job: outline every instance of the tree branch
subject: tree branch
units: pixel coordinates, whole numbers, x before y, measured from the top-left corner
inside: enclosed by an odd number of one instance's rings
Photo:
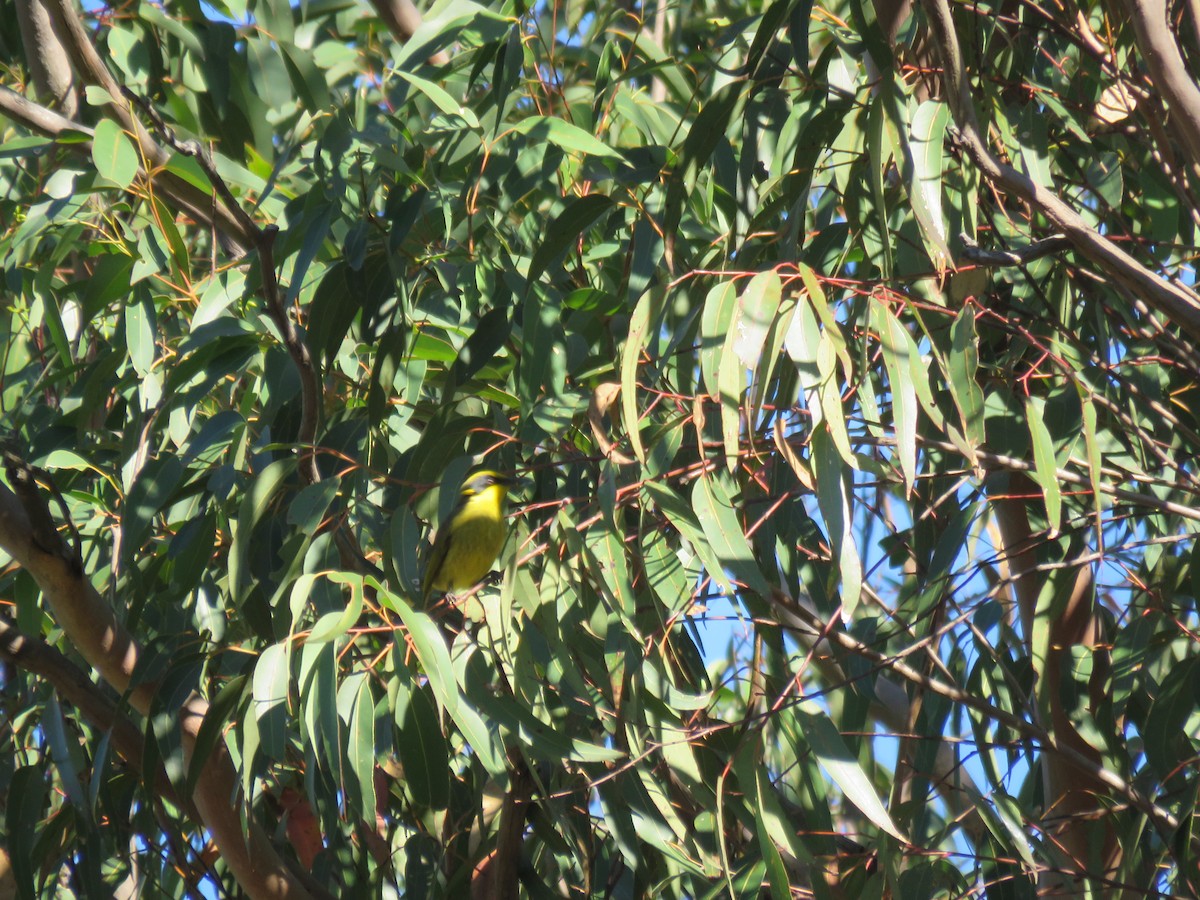
[[[150,172],[160,172],[152,183],[161,187],[165,177],[170,196],[182,202],[186,211],[198,221],[209,223],[242,252],[253,244],[252,235],[246,232],[234,214],[222,204],[166,170],[171,155],[156,142],[124,101],[121,86],[110,72],[92,44],[90,35],[84,27],[70,0],[45,0],[58,30],[62,35],[76,70],[86,83],[104,88],[114,100],[109,107],[113,116],[133,137],[145,158],[146,180],[150,181]]]
[[[244,252],[246,246],[241,235],[221,232],[221,219],[215,215],[213,198],[170,172],[159,169],[153,179],[154,189],[174,207],[194,220],[205,224],[222,234],[238,253]],[[69,131],[92,135],[93,129],[30,101],[9,88],[0,86],[0,111],[31,130],[49,137],[56,138]],[[89,141],[68,144],[69,150],[90,160],[92,145]],[[147,184],[152,180],[145,168],[139,166],[138,179]]]
[[[138,728],[125,716],[118,713],[116,703],[75,664],[55,648],[38,639],[25,635],[6,616],[0,616],[0,657],[18,667],[45,679],[60,697],[75,707],[93,726],[110,732],[113,746],[134,771],[140,772],[143,767],[144,737]],[[161,768],[155,776],[159,791],[177,805],[182,805]]]
[[[76,116],[78,105],[74,74],[60,37],[56,31],[44,0],[17,0],[15,7],[27,65],[39,97],[61,110],[67,118]]]
[[[33,102],[7,87],[0,86],[0,111],[17,122],[32,130],[49,137],[56,137],[68,130],[78,131],[89,135],[93,135],[93,129],[45,107]]]
[[[1071,242],[1061,233],[1037,241],[1018,251],[994,250],[982,249],[971,236],[964,232],[959,235],[964,248],[962,254],[963,258],[978,265],[987,266],[1020,266],[1049,255],[1055,254],[1072,246]]]
[[[933,32],[933,40],[942,63],[945,92],[966,153],[989,181],[1016,195],[1049,220],[1076,248],[1177,325],[1194,339],[1200,339],[1200,298],[1194,292],[1151,271],[1088,225],[1079,214],[1057,195],[1011,167],[1002,163],[987,149],[974,109],[948,0],[921,0]]]
[[[1188,72],[1168,22],[1166,5],[1160,0],[1127,0],[1126,5],[1133,23],[1138,45],[1150,71],[1152,80],[1165,98],[1171,111],[1170,121],[1181,138],[1193,166],[1200,166],[1200,90]]]
[[[407,43],[422,24],[422,15],[411,0],[371,0],[372,5],[381,19],[394,37],[401,43]],[[434,66],[448,65],[450,58],[446,51],[437,51],[428,58],[427,63]]]
[[[796,627],[795,620],[800,620],[800,632],[823,635],[830,641],[915,685],[975,711],[1022,736],[1035,740],[1045,751],[1061,755],[1064,759],[1092,777],[1148,816],[1165,840],[1170,840],[1180,822],[1166,810],[1160,807],[1117,774],[1063,744],[1042,728],[1010,713],[969,692],[921,673],[900,659],[886,655],[868,646],[833,624],[825,622],[801,604],[779,595],[771,599],[778,610],[786,614],[782,622],[792,629]],[[1195,847],[1200,847],[1200,836],[1193,836],[1190,843]]]
[[[131,683],[141,650],[77,565],[55,552],[47,552],[35,537],[34,521],[49,515],[37,494],[22,494],[29,510],[8,487],[0,483],[0,547],[35,579],[46,601],[70,642],[114,689],[127,694],[130,704],[143,715],[148,715],[157,686],[148,682]],[[240,790],[235,772],[222,741],[217,746],[201,768],[193,798],[203,825],[209,830],[226,864],[244,890],[254,899],[271,900],[311,896],[292,875],[258,826],[251,821],[246,832],[240,814]],[[181,712],[180,723],[186,757],[191,757],[201,722],[208,708],[205,700],[193,695]]]

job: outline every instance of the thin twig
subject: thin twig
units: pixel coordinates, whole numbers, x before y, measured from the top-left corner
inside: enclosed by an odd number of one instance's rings
[[[780,594],[772,601],[791,617],[799,618],[805,627],[824,635],[827,639],[924,689],[979,712],[995,722],[1036,741],[1046,750],[1060,755],[1111,789],[1149,817],[1166,837],[1172,836],[1179,826],[1178,819],[1160,807],[1117,774],[1094,762],[1075,750],[1061,743],[1049,732],[996,706],[971,693],[923,674],[902,661],[873,649],[839,628],[833,628],[802,604],[789,601]],[[1191,843],[1200,845],[1200,837],[1194,836]]]
[[[964,232],[959,235],[964,248],[962,254],[963,258],[978,265],[989,266],[1020,266],[1049,255],[1055,254],[1072,247],[1072,243],[1062,234],[1056,234],[1037,241],[1018,251],[996,250],[983,249],[969,234]]]

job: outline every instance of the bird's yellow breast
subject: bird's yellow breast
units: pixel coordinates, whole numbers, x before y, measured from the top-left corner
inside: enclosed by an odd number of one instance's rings
[[[500,487],[493,486],[465,499],[443,527],[448,530],[444,539],[439,535],[438,542],[447,541],[441,560],[435,560],[436,570],[431,572],[426,590],[453,592],[469,589],[483,579],[491,569],[502,547],[505,536],[503,513],[504,493]]]

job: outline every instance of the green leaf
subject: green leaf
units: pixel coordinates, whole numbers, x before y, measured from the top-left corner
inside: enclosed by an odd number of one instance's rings
[[[133,143],[117,123],[109,119],[103,119],[96,126],[92,149],[92,158],[98,173],[121,189],[126,189],[131,185],[138,172],[140,163],[137,151]]]
[[[742,427],[743,395],[747,387],[746,370],[756,368],[768,335],[777,315],[782,296],[782,286],[777,272],[771,270],[754,276],[736,303],[731,325],[723,333],[723,349],[716,363],[718,392],[726,466],[732,473],[737,465]]]
[[[295,458],[289,457],[270,462],[253,480],[241,503],[233,534],[233,540],[229,555],[229,589],[235,602],[239,603],[245,598],[253,533],[256,527],[271,508],[278,492],[295,467]]]
[[[154,325],[155,317],[154,307],[149,298],[143,296],[140,300],[136,298],[126,307],[125,326],[126,340],[131,362],[138,374],[143,376],[149,372],[154,360],[156,350]]]
[[[233,722],[233,714],[243,699],[248,679],[244,674],[231,679],[223,685],[209,705],[197,735],[188,766],[186,788],[189,797],[194,790],[201,772],[217,745],[218,741],[222,741],[225,728]]]
[[[369,679],[363,678],[359,684],[350,720],[347,736],[348,754],[351,768],[357,779],[360,792],[360,807],[365,817],[369,817],[376,811],[377,803],[375,788],[375,704]]]
[[[342,762],[337,695],[335,646],[331,643],[315,644],[306,642],[302,651],[300,680],[301,699],[303,706],[304,732],[312,751],[326,774],[340,776]]]
[[[623,422],[633,450],[638,459],[645,462],[646,454],[640,432],[638,401],[638,371],[643,349],[657,312],[657,304],[654,292],[646,292],[638,302],[629,325],[628,336],[621,354],[621,406]]]
[[[534,252],[527,274],[527,281],[531,284],[552,266],[560,262],[562,258],[587,230],[614,207],[614,201],[602,193],[591,193],[571,200],[563,210],[544,231],[544,239]]]
[[[831,436],[826,431],[818,431],[813,435],[811,461],[817,489],[818,506],[825,521],[836,561],[835,572],[841,583],[841,614],[844,620],[852,619],[859,600],[862,586],[862,562],[857,550],[853,528],[854,518],[851,504],[853,496],[847,483],[850,477]]]
[[[671,488],[655,482],[647,481],[644,485],[645,490],[673,526],[680,531],[690,547],[688,548],[698,556],[706,571],[722,591],[731,596],[736,592],[727,574],[725,561],[702,529],[696,515],[691,506]]]
[[[918,410],[917,405],[917,390],[913,374],[921,374],[920,366],[914,367],[912,356],[917,353],[915,342],[889,309],[881,303],[872,303],[871,310],[874,328],[878,331],[888,378],[892,402],[892,413],[897,445],[897,455],[904,478],[907,493],[911,495],[916,477],[916,443]]]
[[[378,592],[379,598],[385,607],[398,615],[408,633],[409,638],[441,708],[453,718],[456,714],[460,699],[455,673],[445,640],[439,628],[427,614],[413,608],[402,598],[396,595],[380,584],[373,578],[368,577],[367,582]]]
[[[699,359],[704,384],[709,395],[719,399],[721,395],[719,381],[721,360],[724,356],[726,337],[729,333],[736,311],[738,299],[735,281],[720,282],[709,290],[705,299],[701,318]]]
[[[1082,413],[1089,480],[1093,495],[1093,507],[1096,517],[1097,538],[1099,547],[1104,547],[1102,523],[1102,514],[1106,504],[1106,496],[1102,490],[1102,459],[1097,430],[1097,415],[1094,403],[1086,392],[1084,387],[1081,383],[1079,387],[1082,406]]]
[[[568,152],[576,152],[598,157],[624,162],[624,155],[577,126],[560,119],[534,115],[526,118],[513,128],[513,133],[530,136],[534,141],[551,143]]]
[[[306,639],[306,644],[316,644],[339,639],[356,623],[361,615],[364,602],[364,584],[361,576],[340,572],[330,572],[327,576],[330,582],[350,588],[351,600],[343,611],[327,613],[319,618]],[[303,595],[302,600],[307,600],[308,592],[318,576],[306,574],[298,578],[293,588],[292,610],[294,619],[299,618],[300,611],[297,606],[298,595]]]
[[[966,437],[972,447],[977,447],[985,441],[983,393],[976,380],[978,365],[978,340],[976,332],[974,308],[966,305],[958,314],[951,328],[952,347],[948,362],[947,384],[959,413]]]
[[[1046,508],[1049,528],[1056,534],[1061,528],[1062,500],[1057,471],[1057,465],[1052,438],[1044,422],[1044,402],[1039,398],[1032,397],[1027,399],[1025,407],[1026,416],[1032,440],[1035,466],[1034,477],[1042,490]]]
[[[252,683],[253,715],[258,727],[260,746],[269,759],[282,760],[286,754],[287,731],[289,714],[288,706],[290,677],[291,641],[266,647],[256,663]]]
[[[439,722],[436,706],[427,687],[420,687],[405,680],[400,682],[396,698],[395,717],[397,729],[397,751],[404,769],[404,786],[414,803],[436,810],[448,808],[450,793],[448,747]]]
[[[926,100],[919,103],[912,116],[911,135],[912,168],[909,183],[909,196],[930,257],[940,272],[954,264],[947,242],[946,221],[942,206],[942,185],[944,162],[943,147],[950,116],[948,105],[940,101]]]
[[[7,853],[11,861],[13,877],[23,896],[35,898],[35,875],[38,859],[35,848],[49,786],[42,765],[19,766],[10,775],[5,806]]]
[[[753,549],[745,536],[731,492],[728,473],[713,474],[698,479],[693,489],[692,499],[695,515],[707,541],[720,561],[722,569],[728,571],[748,589],[763,597],[769,597],[772,592],[771,587],[758,564]],[[708,571],[717,583],[731,587],[723,571]]]
[[[307,486],[299,491],[293,499],[288,509],[287,520],[289,524],[295,526],[302,532],[315,533],[323,520],[327,509],[338,491],[339,478],[327,478]]]
[[[475,130],[480,128],[480,122],[472,110],[454,99],[446,90],[434,83],[402,69],[396,69],[396,74],[410,83],[433,102],[436,107],[444,114],[461,119],[469,129]]]
[[[805,737],[826,772],[853,805],[883,831],[905,843],[906,838],[893,823],[874,786],[846,745],[841,735],[826,713],[813,703],[807,701],[798,711]]]
[[[665,217],[663,226],[669,245],[673,245],[683,213],[687,192],[694,183],[698,170],[707,163],[724,137],[735,110],[744,97],[745,85],[739,81],[725,85],[705,103],[689,129],[681,150],[679,163],[667,187]]]

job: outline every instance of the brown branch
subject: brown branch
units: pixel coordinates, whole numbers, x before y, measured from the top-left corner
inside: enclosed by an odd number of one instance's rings
[[[504,796],[500,810],[495,850],[476,866],[472,874],[470,894],[471,900],[515,900],[519,895],[519,877],[527,812],[534,786],[532,777],[524,761],[514,751],[509,753],[509,787]]]
[[[111,733],[112,745],[135,772],[142,772],[144,739],[140,730],[125,716],[118,712],[115,700],[106,694],[75,664],[55,648],[38,639],[25,635],[6,616],[0,616],[0,657],[21,669],[44,678],[61,698],[71,704],[94,726]],[[180,804],[163,770],[156,773],[156,783],[160,792],[173,803]]]
[[[0,483],[0,547],[35,578],[55,613],[57,622],[65,630],[73,645],[116,691],[123,693],[130,691],[130,702],[138,711],[147,712],[154,692],[150,685],[140,684],[130,689],[137,656],[137,649],[130,635],[117,620],[110,606],[99,595],[74,562],[58,552],[41,546],[44,536],[37,536],[34,520],[50,516],[34,493],[41,510],[34,509],[31,514],[9,488]]]
[[[114,689],[126,694],[132,707],[148,716],[157,686],[148,682],[131,683],[141,650],[78,566],[58,552],[47,552],[34,537],[34,520],[48,514],[38,496],[25,495],[26,503],[36,503],[34,510],[28,510],[8,487],[0,483],[0,547],[35,579],[50,609],[71,643]],[[250,822],[248,834],[240,816],[241,797],[236,774],[224,745],[220,742],[200,770],[193,801],[229,869],[250,897],[271,900],[311,896],[291,874],[258,826]],[[194,695],[181,712],[180,724],[186,755],[190,758],[207,703]]]
[[[1200,521],[1200,509],[1161,499],[1149,494],[1126,490],[1105,484],[1099,484],[1100,492],[1128,502],[1175,515],[1194,521]],[[1036,468],[1032,462],[1002,454],[976,449],[975,453],[979,462],[991,468],[1000,468],[1015,472],[1032,472]],[[1091,483],[1089,478],[1061,468],[1056,468],[1056,478],[1060,481],[1090,487]],[[956,453],[961,452],[954,443],[917,436],[918,440],[925,446]]]
[[[1166,5],[1160,0],[1127,0],[1126,5],[1132,21],[1138,45],[1149,69],[1154,86],[1166,100],[1172,114],[1170,120],[1187,150],[1192,166],[1200,166],[1200,90],[1188,72],[1168,22]]]
[[[803,605],[778,594],[771,601],[783,615],[782,624],[804,633],[821,634],[841,647],[919,687],[978,712],[994,722],[1038,743],[1044,751],[1057,754],[1141,811],[1153,822],[1165,839],[1171,839],[1179,825],[1178,819],[1155,803],[1118,774],[1107,769],[1068,746],[1041,727],[993,705],[981,697],[922,673],[898,658],[884,654],[861,642],[843,630],[825,621]],[[1190,839],[1193,846],[1200,847],[1200,835]]]
[[[139,136],[147,162],[166,162],[170,157],[129,111],[134,104],[145,113],[173,151],[196,158],[223,203],[216,203],[213,198],[168,171],[156,170],[152,185],[177,208],[215,229],[239,253],[253,247],[259,253],[263,277],[263,293],[269,316],[278,329],[281,340],[300,376],[302,409],[297,441],[300,451],[300,476],[307,485],[320,480],[315,445],[319,421],[321,388],[309,349],[289,316],[276,275],[273,251],[277,228],[260,228],[239,204],[204,149],[196,143],[179,141],[152,108],[117,83],[102,63],[81,27],[72,30],[75,43],[71,46],[98,82],[115,97],[124,98],[131,106],[112,105],[122,125]],[[92,130],[32,102],[7,88],[0,87],[0,110],[31,129],[54,138],[69,130],[92,134]],[[344,525],[338,524],[337,545],[347,568],[378,574]],[[91,143],[78,143],[70,145],[77,153],[90,154]],[[143,167],[139,177],[148,184],[153,179]]]
[[[8,88],[0,86],[0,111],[31,130],[49,137],[56,138],[69,131],[92,135],[93,129],[30,101]],[[211,197],[169,171],[158,170],[153,179],[154,190],[174,207],[198,222],[220,231],[221,221],[214,213],[214,204]],[[68,147],[75,154],[91,159],[92,142],[72,142]],[[237,252],[242,252],[245,245],[241,235],[225,235],[225,239],[231,243]],[[138,179],[144,184],[151,183],[151,177],[144,167],[139,166]]]
[[[411,0],[371,0],[372,5],[392,35],[401,43],[408,43],[422,23],[422,15]],[[427,59],[428,65],[441,66],[449,63],[451,57],[444,51],[437,51]]]
[[[228,240],[243,249],[253,244],[252,236],[245,233],[237,219],[230,210],[184,180],[164,171],[170,160],[170,154],[157,143],[122,99],[122,89],[99,55],[70,0],[46,0],[47,6],[55,21],[55,27],[62,36],[75,68],[84,82],[104,88],[114,100],[108,108],[116,121],[133,136],[146,161],[147,176],[152,172],[161,172],[152,182],[160,187],[165,179],[172,197],[181,202],[188,213],[198,221],[208,222]]]
[[[990,501],[1001,538],[1000,552],[1008,559],[1021,612],[1024,633],[1037,674],[1038,710],[1048,710],[1051,729],[1060,744],[1099,767],[1103,757],[1079,732],[1063,704],[1062,675],[1072,664],[1072,647],[1083,646],[1097,653],[1097,672],[1101,671],[1098,624],[1094,611],[1092,567],[1086,563],[1077,564],[1072,592],[1063,606],[1043,610],[1046,626],[1044,644],[1034,645],[1035,619],[1043,580],[1032,576],[1037,569],[1036,547],[1039,537],[1030,527],[1024,497],[1036,492],[1036,487],[1026,474],[1016,474],[1003,497]],[[1045,797],[1043,823],[1066,858],[1064,864],[1042,877],[1041,890],[1052,893],[1069,889],[1075,877],[1083,874],[1098,836],[1090,824],[1106,792],[1104,782],[1062,755],[1049,755],[1042,769]],[[1119,867],[1120,851],[1111,823],[1103,823],[1101,856],[1105,875],[1112,875]],[[1104,700],[1094,697],[1092,707]]]
[[[77,131],[89,135],[93,135],[93,129],[48,108],[33,102],[7,87],[0,86],[0,111],[15,121],[34,131],[49,137],[56,137],[67,131]]]
[[[987,148],[976,116],[948,0],[921,0],[931,27],[934,43],[941,61],[946,94],[963,148],[988,181],[1017,196],[1041,214],[1085,256],[1099,265],[1136,295],[1140,295],[1148,305],[1162,313],[1194,339],[1200,339],[1200,299],[1194,292],[1151,271],[1087,224],[1080,215],[1056,194],[1010,166],[1004,164]]]
[[[224,180],[219,174],[213,161],[202,145],[195,141],[180,141],[155,108],[143,98],[127,87],[121,86],[122,96],[135,105],[149,118],[155,128],[175,152],[195,159],[226,206],[238,221],[245,235],[260,235],[261,231],[256,222],[245,211]]]
[[[61,111],[68,118],[74,117],[78,109],[78,99],[73,72],[61,38],[57,32],[44,0],[17,0],[15,7],[27,66],[39,97]]]
[[[996,250],[982,249],[971,236],[964,232],[959,235],[964,248],[961,256],[968,261],[983,266],[1021,266],[1043,257],[1057,253],[1072,246],[1064,235],[1058,234],[1039,240],[1017,251]]]

